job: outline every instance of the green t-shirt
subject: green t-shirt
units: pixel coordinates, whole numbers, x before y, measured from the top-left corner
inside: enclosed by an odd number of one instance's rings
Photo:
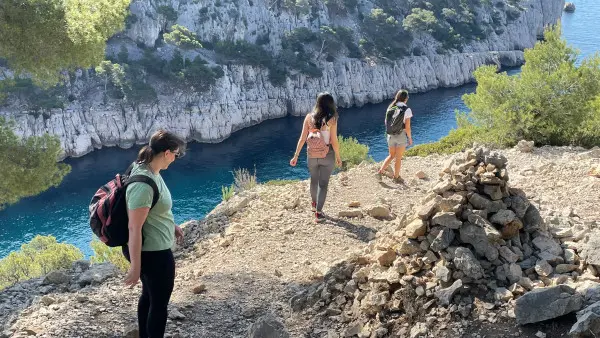
[[[172,200],[170,192],[160,174],[155,174],[144,164],[139,164],[135,163],[130,175],[144,175],[149,177],[154,180],[158,188],[160,196],[155,206],[149,212],[142,229],[143,239],[142,251],[156,251],[170,249],[174,243],[174,236],[175,224],[172,212]],[[151,186],[145,183],[140,182],[136,182],[129,185],[126,192],[126,200],[128,209],[131,210],[143,207],[151,207],[153,198],[153,190]]]

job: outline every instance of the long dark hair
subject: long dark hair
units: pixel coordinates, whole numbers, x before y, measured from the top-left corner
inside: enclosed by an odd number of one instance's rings
[[[403,102],[407,100],[409,96],[407,91],[403,89],[401,89],[396,93],[395,97],[390,105],[389,104],[388,110],[394,106],[399,102]]]
[[[158,130],[152,135],[148,145],[145,146],[139,151],[136,162],[139,164],[143,163],[147,164],[151,162],[156,155],[167,150],[173,151],[178,150],[183,154],[185,145],[184,141],[170,132],[161,129]]]
[[[316,102],[312,112],[314,119],[316,127],[320,129],[324,123],[328,123],[332,119],[338,117],[338,114],[333,96],[327,92],[323,92],[318,94]]]

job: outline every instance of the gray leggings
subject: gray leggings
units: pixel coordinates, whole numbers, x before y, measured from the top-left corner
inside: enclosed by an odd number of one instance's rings
[[[312,201],[316,201],[316,210],[321,212],[326,198],[329,180],[335,165],[335,154],[331,146],[329,151],[325,158],[308,158],[308,166],[311,177],[310,182],[310,190]]]

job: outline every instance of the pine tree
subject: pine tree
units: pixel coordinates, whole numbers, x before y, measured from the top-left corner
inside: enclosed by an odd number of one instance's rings
[[[53,186],[58,186],[66,174],[70,173],[70,167],[66,164],[56,162],[61,151],[60,143],[58,139],[47,134],[40,137],[19,138],[13,131],[9,122],[0,117],[0,162],[2,166],[3,178],[0,182],[0,210],[10,204],[15,203],[25,197],[36,195]]]
[[[1,0],[0,5],[0,57],[6,60],[9,67],[21,74],[30,74],[39,85],[54,85],[60,80],[60,72],[64,70],[70,71],[79,68],[90,68],[97,65],[104,59],[106,42],[109,37],[124,29],[124,23],[130,0]]]

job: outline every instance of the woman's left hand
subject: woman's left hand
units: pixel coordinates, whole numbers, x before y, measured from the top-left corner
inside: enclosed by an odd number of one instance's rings
[[[178,245],[182,245],[184,242],[184,233],[182,229],[178,226],[176,224],[175,229],[175,234],[176,240]]]
[[[340,156],[336,154],[336,156],[335,161],[337,166],[340,167],[342,166],[342,161]]]

